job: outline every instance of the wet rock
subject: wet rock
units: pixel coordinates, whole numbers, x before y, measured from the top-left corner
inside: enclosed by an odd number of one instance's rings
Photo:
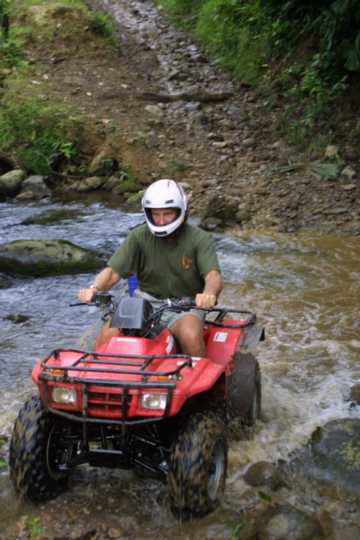
[[[351,391],[350,398],[353,403],[357,405],[360,405],[360,384],[355,384],[351,389]]]
[[[344,418],[338,420],[334,420],[322,427],[317,428],[312,436],[307,449],[293,462],[294,472],[301,477],[314,480],[326,489],[330,496],[338,497],[340,491],[355,497],[360,497],[360,419]]]
[[[276,490],[285,485],[283,480],[279,471],[274,464],[265,461],[261,461],[256,463],[249,467],[244,476],[244,480],[251,486],[266,486],[273,490]]]
[[[80,210],[74,209],[60,209],[52,210],[37,215],[31,216],[27,218],[20,223],[23,225],[31,225],[35,224],[40,225],[47,225],[56,224],[62,221],[74,219],[78,218],[81,214]]]
[[[89,177],[82,181],[73,184],[71,189],[81,193],[85,193],[97,190],[97,189],[101,188],[105,181],[104,177],[98,176],[91,176],[93,177]]]
[[[2,289],[9,288],[12,284],[12,282],[9,277],[5,275],[0,273],[0,289]]]
[[[273,511],[270,511],[270,515],[265,518],[263,523],[258,529],[256,539],[261,540],[320,540],[324,539],[324,535],[320,525],[315,516],[302,512],[291,506],[284,505],[277,508]]]
[[[18,240],[0,245],[0,271],[29,275],[36,277],[48,275],[74,273],[98,270],[104,265],[104,260],[96,253],[67,241],[61,240]]]
[[[112,191],[120,185],[121,181],[122,181],[120,177],[115,175],[113,175],[106,179],[102,186],[102,189],[106,191]]]
[[[0,200],[6,197],[12,197],[18,194],[19,191],[26,175],[25,171],[18,169],[16,169],[4,174],[0,177]]]
[[[4,317],[5,320],[8,320],[14,323],[15,324],[21,324],[26,322],[31,319],[30,318],[29,316],[19,313],[15,313],[17,314],[10,314]]]
[[[33,175],[26,179],[21,185],[21,190],[17,197],[18,200],[38,200],[51,196],[51,191],[47,186],[45,182],[44,177],[40,175]]]

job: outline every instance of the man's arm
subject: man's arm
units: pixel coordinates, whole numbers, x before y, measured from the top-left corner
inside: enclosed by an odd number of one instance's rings
[[[218,270],[212,270],[205,275],[205,286],[203,292],[196,295],[195,301],[197,306],[202,308],[209,309],[215,306],[218,298],[221,292],[223,287],[223,283],[221,275]]]
[[[106,267],[96,276],[92,284],[88,288],[80,289],[78,297],[81,302],[87,303],[91,302],[94,296],[98,292],[103,292],[108,290],[120,280],[121,276],[110,267]]]

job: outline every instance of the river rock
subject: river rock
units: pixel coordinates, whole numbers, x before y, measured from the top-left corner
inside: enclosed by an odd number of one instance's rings
[[[85,179],[79,182],[74,183],[70,188],[78,192],[83,193],[94,191],[100,188],[104,184],[105,180],[105,178],[98,176],[93,176]]]
[[[12,197],[16,195],[20,191],[22,183],[26,175],[24,171],[19,169],[15,169],[0,176],[0,199],[4,199],[6,197]]]
[[[48,275],[87,272],[96,270],[100,268],[104,265],[104,260],[94,252],[64,240],[18,240],[0,245],[0,271],[28,275],[35,277],[39,277]]]
[[[256,540],[320,540],[324,539],[324,535],[320,525],[315,516],[301,511],[289,505],[278,506],[275,510],[271,510],[257,530]]]
[[[279,471],[274,464],[265,461],[261,461],[254,464],[249,467],[244,475],[244,479],[246,483],[252,486],[268,486],[271,490],[276,490],[285,485],[284,484]]]
[[[38,200],[51,196],[51,191],[47,186],[45,182],[44,177],[40,175],[33,175],[26,179],[21,185],[21,192],[17,196],[17,200]]]
[[[350,398],[353,403],[357,405],[360,405],[360,384],[355,384],[351,389],[351,391]]]
[[[80,210],[74,209],[60,208],[62,209],[57,209],[48,211],[43,213],[34,215],[27,218],[21,222],[21,225],[35,225],[33,224],[42,225],[49,225],[56,224],[62,221],[78,218],[81,214]]]
[[[10,288],[8,287],[10,287],[12,283],[8,276],[5,275],[0,273],[0,289]]]
[[[329,496],[339,497],[339,491],[351,496],[360,497],[360,420],[353,418],[344,418],[331,421],[324,426],[316,429],[311,438],[307,448],[293,463],[296,473],[301,478],[307,478],[315,481],[325,488]]]
[[[19,313],[13,313],[15,314],[10,314],[4,317],[5,320],[8,320],[14,323],[15,324],[22,324],[28,321],[30,318],[29,316]]]

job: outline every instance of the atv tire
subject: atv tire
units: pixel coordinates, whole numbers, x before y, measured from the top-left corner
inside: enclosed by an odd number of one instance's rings
[[[234,359],[234,371],[226,378],[227,386],[227,399],[229,416],[231,420],[240,420],[242,424],[249,426],[253,426],[261,413],[261,375],[259,365],[254,356],[250,353],[244,353],[236,352]]]
[[[225,488],[227,465],[227,443],[225,435],[225,425],[222,418],[213,413],[194,413],[180,431],[171,449],[170,456],[168,479],[168,485],[171,508],[175,515],[183,519],[203,516],[215,509],[218,503],[218,499]]]
[[[11,439],[9,455],[10,475],[16,491],[22,496],[33,502],[40,502],[54,498],[64,489],[67,482],[68,473],[61,471],[57,468],[56,458],[59,451],[54,427],[50,423],[49,415],[44,408],[42,402],[37,396],[33,396],[21,408],[15,423]]]

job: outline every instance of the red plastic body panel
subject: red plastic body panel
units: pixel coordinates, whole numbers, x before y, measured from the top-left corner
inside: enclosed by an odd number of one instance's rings
[[[229,374],[233,367],[233,358],[244,332],[243,328],[226,328],[209,325],[203,329],[207,356],[200,358],[181,356],[173,356],[176,352],[174,339],[166,328],[158,336],[152,339],[119,335],[111,338],[93,353],[89,353],[85,360],[83,351],[61,350],[54,353],[47,359],[37,362],[32,373],[33,382],[38,385],[41,398],[49,407],[63,411],[86,415],[93,418],[112,419],[120,419],[124,416],[122,405],[126,394],[126,418],[172,416],[178,413],[186,401],[191,397],[211,389],[222,374]],[[168,395],[168,406],[166,411],[144,409],[141,404],[141,396],[145,393],[158,393]],[[76,402],[72,404],[55,403],[52,398],[52,390],[54,386],[76,389]],[[46,371],[52,375],[46,381],[41,375]],[[233,323],[238,325],[240,321],[227,320],[223,322],[229,325]],[[151,361],[144,367],[148,354],[152,356]],[[160,387],[164,383],[172,388]],[[166,375],[177,370],[176,375]],[[61,377],[61,373],[66,373],[66,377]],[[141,386],[146,380],[146,387]],[[131,355],[130,362],[127,355]]]

